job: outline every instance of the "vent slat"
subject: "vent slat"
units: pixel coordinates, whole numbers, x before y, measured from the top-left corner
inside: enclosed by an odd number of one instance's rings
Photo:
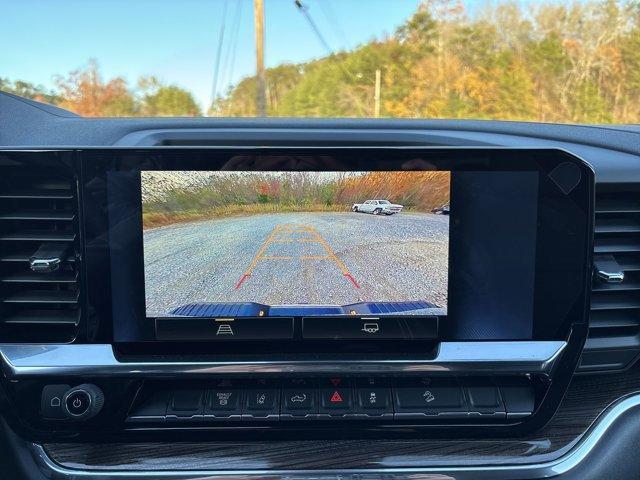
[[[79,310],[29,310],[11,315],[4,319],[3,323],[8,324],[31,325],[35,326],[40,325],[53,325],[78,326],[80,317]]]
[[[75,232],[38,230],[28,230],[24,231],[12,232],[0,234],[0,241],[27,241],[50,242],[73,242],[75,239]]]
[[[60,271],[56,272],[46,273],[26,272],[18,273],[0,277],[0,282],[9,283],[50,283],[71,284],[76,282],[77,278],[77,273],[72,271]]]
[[[17,211],[13,211],[0,213],[0,220],[14,220],[37,221],[72,221],[75,217],[74,213],[72,212],[61,210],[19,210]]]
[[[631,291],[640,290],[640,281],[630,282],[624,281],[620,283],[602,283],[598,282],[593,285],[592,291],[596,292],[609,291]]]
[[[640,313],[633,310],[619,311],[608,311],[595,311],[591,313],[589,324],[590,329],[616,329],[640,327]]]
[[[79,292],[76,290],[28,290],[15,293],[8,296],[3,299],[3,303],[8,304],[76,304],[79,297]]]
[[[615,217],[611,218],[596,218],[595,227],[595,234],[610,233],[635,233],[640,232],[640,220],[634,218]]]
[[[31,199],[54,200],[73,200],[73,192],[67,188],[56,188],[46,189],[42,189],[11,189],[3,191],[0,191],[0,199]]]
[[[611,350],[612,345],[615,345],[615,349],[629,349],[631,348],[640,350],[640,337],[631,335],[621,335],[617,336],[590,337],[587,341],[585,349],[594,349]]]
[[[0,253],[0,262],[13,263],[24,263],[28,262],[33,254],[37,249],[32,248],[28,250],[23,250],[13,253]],[[65,261],[68,263],[72,263],[75,262],[75,256],[69,256]]]
[[[637,252],[640,251],[640,239],[628,237],[629,238],[621,238],[617,237],[615,238],[595,238],[594,245],[595,243],[594,252],[598,254],[603,253]]]
[[[636,198],[630,196],[622,199],[608,198],[600,198],[596,200],[596,213],[599,214],[606,213],[604,214],[615,213],[640,213],[640,200],[637,199],[638,192],[632,193]]]
[[[640,308],[640,298],[636,295],[627,294],[618,297],[610,296],[597,296],[597,291],[592,298],[591,306],[591,310],[604,310],[627,309],[633,309]]]

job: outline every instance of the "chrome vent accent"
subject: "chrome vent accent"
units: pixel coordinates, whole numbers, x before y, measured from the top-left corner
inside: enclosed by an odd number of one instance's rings
[[[70,342],[77,336],[80,320],[80,257],[79,252],[77,180],[68,168],[55,168],[14,163],[0,160],[0,342]]]
[[[588,339],[585,346],[579,371],[618,370],[629,366],[640,353],[640,185],[597,185],[594,252],[594,262],[595,270],[592,288],[591,313]]]

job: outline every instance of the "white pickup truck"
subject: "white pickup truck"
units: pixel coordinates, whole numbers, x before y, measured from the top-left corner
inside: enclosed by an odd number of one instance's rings
[[[397,204],[393,204],[386,200],[368,200],[363,203],[357,204],[353,204],[352,209],[353,212],[358,212],[371,213],[375,215],[385,214],[390,215],[401,212],[404,206]]]

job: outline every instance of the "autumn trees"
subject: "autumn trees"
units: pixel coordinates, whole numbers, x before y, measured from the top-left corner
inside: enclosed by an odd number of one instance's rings
[[[465,118],[587,123],[640,123],[640,3],[636,0],[587,0],[582,2],[532,3],[526,9],[519,3],[503,2],[470,15],[458,0],[426,0],[415,14],[390,37],[363,45],[351,52],[340,53],[301,65],[294,65],[267,70],[268,90],[278,89],[277,102],[268,97],[268,113],[275,116],[373,117],[373,79],[376,68],[382,70],[382,115],[389,117],[422,118]],[[254,107],[255,87],[252,78],[247,78],[214,104],[213,114],[235,116],[251,115]]]
[[[105,81],[96,61],[90,61],[86,67],[71,72],[66,76],[55,76],[56,90],[48,91],[40,86],[35,86],[26,82],[11,82],[0,78],[0,89],[25,97],[54,104],[83,116],[93,117],[162,116],[197,116],[201,114],[200,109],[190,92],[175,85],[165,85],[154,77],[144,77],[139,79],[135,87],[129,86],[125,79],[119,76]]]

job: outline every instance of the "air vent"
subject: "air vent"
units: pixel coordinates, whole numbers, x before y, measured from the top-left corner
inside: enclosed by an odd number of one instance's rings
[[[76,337],[80,320],[79,244],[78,231],[76,181],[72,173],[65,169],[11,163],[7,161],[0,164],[0,342],[70,342]]]
[[[580,371],[617,370],[629,366],[640,353],[640,186],[636,185],[597,186],[594,257],[596,267],[593,282],[589,336],[584,350],[580,367]]]

